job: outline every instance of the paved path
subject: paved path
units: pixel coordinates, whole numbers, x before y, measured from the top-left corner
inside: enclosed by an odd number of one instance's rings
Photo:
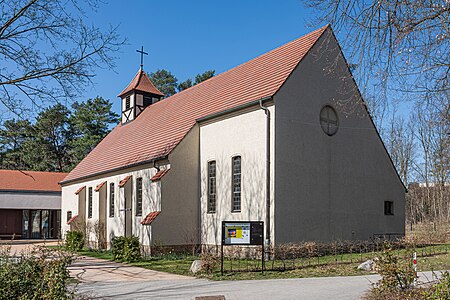
[[[0,240],[0,247],[10,247],[10,251],[12,255],[20,254],[20,252],[24,251],[26,252],[30,250],[35,246],[55,246],[61,243],[60,241],[56,240],[27,240],[23,239],[25,240]]]
[[[241,299],[258,300],[271,299],[298,299],[313,300],[317,299],[336,300],[360,299],[369,288],[371,283],[375,282],[379,279],[378,275],[344,277],[310,278],[265,280],[227,281],[213,281],[155,271],[104,260],[81,256],[70,268],[71,275],[79,279],[78,292],[85,294],[94,299],[192,299],[203,296],[213,296],[224,295],[226,300]],[[20,251],[33,245],[29,242],[21,243],[13,243],[11,252]],[[420,278],[425,281],[433,279],[431,272],[419,273]],[[57,243],[45,241],[46,245]],[[45,243],[41,241],[32,244],[43,244]]]
[[[364,277],[339,277],[317,278],[291,279],[231,281],[210,281],[198,279],[185,280],[134,282],[83,284],[79,285],[79,291],[87,294],[94,299],[194,299],[201,296],[214,296],[223,295],[228,300],[246,299],[250,300],[277,299],[319,299],[338,300],[359,299],[369,287],[371,283],[379,278],[375,275]]]
[[[138,278],[124,277],[122,281],[95,280],[94,276],[92,281],[84,280],[78,287],[78,292],[87,295],[93,299],[195,299],[196,297],[215,296],[224,295],[226,300],[247,299],[251,300],[278,299],[298,299],[313,300],[317,299],[338,300],[360,299],[370,287],[370,284],[375,282],[379,279],[378,275],[342,277],[309,278],[264,280],[226,281],[212,281],[183,276],[175,277],[169,279],[160,274],[154,277],[148,272],[149,278],[144,280]],[[430,272],[418,274],[422,280],[427,281],[433,278]],[[116,280],[121,278],[117,276]]]
[[[178,281],[191,280],[193,277],[184,276],[151,270],[111,261],[95,258],[83,256],[79,256],[69,269],[71,276],[76,278],[83,283],[111,283],[114,285],[118,282],[140,282],[145,281],[174,280]]]

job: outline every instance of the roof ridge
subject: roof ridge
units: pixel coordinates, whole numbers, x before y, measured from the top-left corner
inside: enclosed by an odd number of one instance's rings
[[[261,54],[249,60],[235,66],[227,70],[199,83],[179,92],[163,100],[167,100],[177,95],[179,95],[186,91],[191,90],[192,92],[192,88],[197,87],[207,82],[211,79],[215,79],[221,77],[239,67],[245,64],[247,64],[257,59],[259,59],[263,57],[273,53],[273,52],[278,50],[281,48],[286,47],[298,41],[299,40],[323,30],[319,37],[318,36],[316,42],[329,26],[331,25],[329,24],[326,25],[313,31],[296,38],[295,39],[288,42]]]
[[[10,169],[0,169],[0,172],[9,171],[16,171],[22,173],[28,173],[26,172],[33,173],[43,173],[60,174],[68,174],[68,172],[50,171],[42,171],[28,170]]]

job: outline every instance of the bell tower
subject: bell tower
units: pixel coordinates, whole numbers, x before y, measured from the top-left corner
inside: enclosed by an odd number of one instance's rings
[[[143,70],[143,54],[148,54],[144,52],[142,47],[141,50],[135,50],[141,54],[141,64],[140,69],[128,86],[118,95],[122,101],[122,106],[121,123],[124,124],[132,121],[148,106],[163,99],[164,94],[157,89]]]

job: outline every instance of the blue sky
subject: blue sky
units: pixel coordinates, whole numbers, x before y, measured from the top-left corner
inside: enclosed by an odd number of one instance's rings
[[[312,18],[311,11],[307,10],[299,0],[284,0],[208,1],[204,0],[184,1],[146,1],[142,0],[124,1],[111,1],[101,5],[96,13],[89,13],[89,20],[97,26],[119,25],[118,32],[127,39],[127,45],[123,46],[121,52],[117,53],[116,70],[99,70],[94,80],[95,86],[86,90],[77,100],[84,100],[98,95],[108,99],[115,103],[114,110],[119,113],[120,107],[117,95],[131,80],[139,68],[140,58],[136,50],[142,46],[149,55],[144,57],[144,70],[150,72],[163,68],[172,72],[180,82],[206,70],[213,69],[218,74],[307,33],[317,28],[308,26]]]

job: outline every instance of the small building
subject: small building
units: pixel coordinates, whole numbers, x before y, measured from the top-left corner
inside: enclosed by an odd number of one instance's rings
[[[61,216],[61,187],[58,183],[66,177],[67,173],[44,172],[11,170],[0,170],[0,239],[20,238],[25,239],[46,239],[57,238],[60,236]]]
[[[70,222],[63,222],[63,232],[70,229],[74,216],[83,224],[100,229],[100,234],[89,233],[91,240],[108,245],[114,236],[137,235],[144,246],[161,245],[173,247],[194,244],[209,246],[221,245],[221,221],[264,221],[266,243],[275,244],[304,241],[367,240],[377,235],[391,234],[402,235],[405,229],[405,189],[376,129],[330,26],[326,26],[172,96],[165,99],[141,68],[127,87],[118,95],[122,104],[121,122],[76,166],[62,182],[62,213]]]

